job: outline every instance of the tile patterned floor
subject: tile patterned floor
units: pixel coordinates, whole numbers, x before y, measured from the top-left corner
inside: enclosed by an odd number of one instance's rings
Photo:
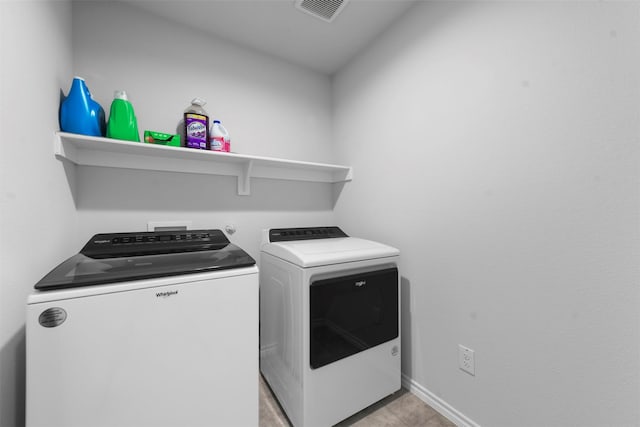
[[[426,427],[456,427],[454,424],[407,390],[401,390],[336,425],[342,427],[350,426],[359,427],[413,427],[417,426]],[[290,427],[291,425],[262,377],[260,377],[260,427]]]

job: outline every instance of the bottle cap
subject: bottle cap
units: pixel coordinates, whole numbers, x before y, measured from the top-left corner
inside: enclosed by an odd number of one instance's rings
[[[206,104],[206,101],[200,98],[194,98],[191,102],[191,103],[196,105],[203,106]]]
[[[127,91],[121,90],[115,90],[114,93],[114,99],[121,99],[127,101],[128,99],[126,92]]]
[[[221,122],[218,120],[214,120],[214,123],[216,123],[220,124]]]

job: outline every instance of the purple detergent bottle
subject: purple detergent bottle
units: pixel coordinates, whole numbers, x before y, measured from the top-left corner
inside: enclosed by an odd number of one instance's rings
[[[191,148],[209,150],[209,118],[207,113],[203,107],[207,102],[199,98],[192,99],[192,101],[190,106],[185,109],[184,114],[185,138],[185,146]]]
[[[106,128],[105,115],[103,108],[97,102],[93,100],[84,79],[76,76],[73,81],[67,97],[65,98],[60,107],[59,117],[60,129],[65,132],[94,136],[104,136]]]

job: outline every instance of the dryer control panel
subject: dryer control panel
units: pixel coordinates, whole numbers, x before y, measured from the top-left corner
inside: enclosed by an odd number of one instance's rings
[[[275,242],[303,240],[320,239],[337,238],[350,237],[338,227],[334,226],[329,226],[327,227],[314,227],[292,228],[270,229],[269,232],[269,242]]]

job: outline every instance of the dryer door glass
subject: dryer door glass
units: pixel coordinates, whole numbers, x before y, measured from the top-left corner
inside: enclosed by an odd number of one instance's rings
[[[397,267],[328,279],[313,281],[310,287],[310,368],[315,369],[378,345],[398,337],[398,272]]]

